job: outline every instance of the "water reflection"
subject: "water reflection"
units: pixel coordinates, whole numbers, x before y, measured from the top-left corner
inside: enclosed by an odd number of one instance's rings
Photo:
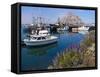
[[[79,33],[84,35],[88,33],[88,31],[80,31],[77,33]]]
[[[41,56],[45,55],[49,52],[46,50],[50,49],[50,50],[56,47],[57,46],[57,42],[55,43],[43,46],[35,47],[27,47],[29,46],[26,47],[28,51],[29,56],[30,55],[39,56]]]

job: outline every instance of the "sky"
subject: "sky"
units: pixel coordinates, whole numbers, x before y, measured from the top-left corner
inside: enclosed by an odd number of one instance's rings
[[[90,23],[95,23],[95,11],[93,10],[84,10],[80,9],[82,10],[78,9],[71,9],[57,8],[52,8],[38,7],[34,7],[30,6],[32,7],[26,6],[22,6],[21,9],[21,23],[24,24],[32,24],[32,22],[33,18],[31,17],[40,17],[40,16],[44,18],[46,22],[47,20],[49,24],[50,23],[55,23],[57,21],[58,17],[63,17],[63,16],[68,14],[69,13],[73,13],[75,15],[79,16],[82,20],[83,22],[87,24]]]

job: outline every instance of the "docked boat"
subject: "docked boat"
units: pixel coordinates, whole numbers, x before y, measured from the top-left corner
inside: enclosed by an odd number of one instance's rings
[[[59,28],[56,30],[60,31],[64,31],[68,30],[68,26],[66,26],[62,28]]]
[[[36,46],[49,44],[57,42],[58,37],[50,35],[48,31],[46,30],[40,30],[38,33],[29,35],[30,36],[26,39],[24,39],[24,43],[29,46]]]
[[[89,29],[89,27],[81,26],[83,27],[79,27],[78,30],[79,31],[88,31]]]

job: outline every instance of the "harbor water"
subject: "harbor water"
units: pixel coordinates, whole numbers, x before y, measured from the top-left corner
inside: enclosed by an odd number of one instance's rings
[[[57,54],[62,52],[67,48],[77,47],[77,49],[84,38],[85,35],[83,31],[83,33],[75,33],[66,31],[62,31],[56,34],[52,34],[58,37],[58,42],[56,43],[44,46],[35,47],[23,46],[21,48],[21,70],[27,70],[25,71],[30,70],[39,70],[48,69],[48,67],[52,64],[53,60],[57,55]],[[23,31],[23,27],[21,30],[22,30],[21,34],[22,38],[21,37],[22,41],[24,39],[27,32]]]

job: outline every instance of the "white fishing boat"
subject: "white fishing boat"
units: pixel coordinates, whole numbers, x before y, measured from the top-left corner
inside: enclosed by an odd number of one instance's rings
[[[49,44],[57,42],[58,37],[50,35],[48,31],[46,30],[41,30],[37,33],[32,35],[29,35],[29,38],[25,39],[24,38],[24,43],[29,46],[36,46]]]
[[[89,27],[81,26],[83,27],[79,27],[78,30],[79,31],[88,31],[89,29]]]

